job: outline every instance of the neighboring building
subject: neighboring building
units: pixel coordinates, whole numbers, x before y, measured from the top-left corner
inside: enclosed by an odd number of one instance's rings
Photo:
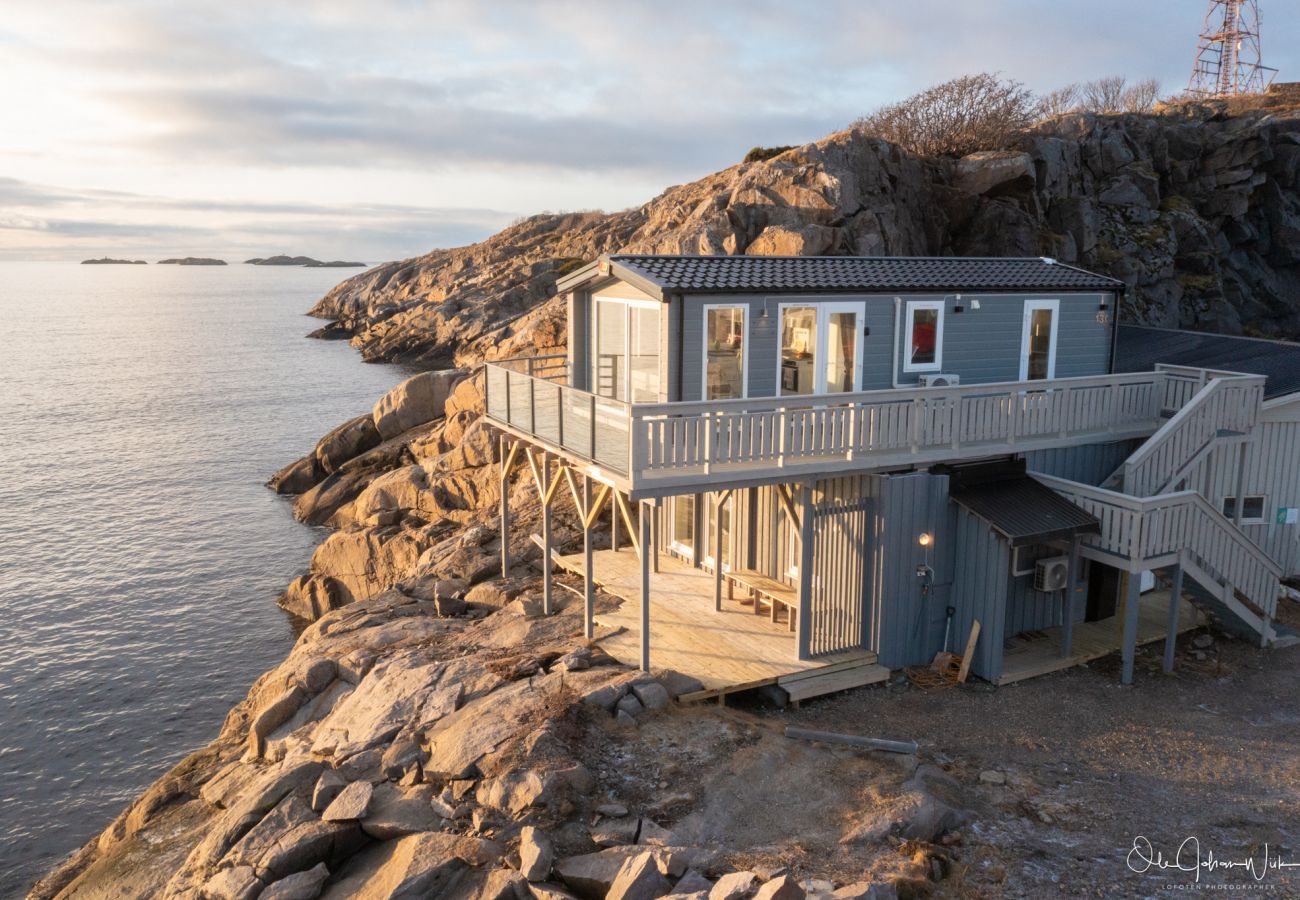
[[[1122,283],[1047,259],[613,256],[582,268],[558,283],[569,309],[568,356],[502,361],[486,365],[487,418],[502,433],[503,477],[526,457],[545,502],[542,542],[549,552],[550,512],[566,483],[587,537],[583,556],[559,560],[587,577],[588,633],[633,662],[683,670],[717,693],[774,681],[796,699],[880,679],[888,668],[928,664],[939,650],[961,651],[973,637],[972,672],[1001,684],[1123,649],[1125,682],[1131,680],[1134,646],[1195,626],[1199,613],[1164,590],[1140,596],[1141,573],[1156,570],[1211,610],[1270,643],[1281,574],[1296,569],[1295,546],[1243,531],[1260,512],[1254,493],[1225,517],[1218,489],[1235,498],[1249,482],[1239,459],[1258,443],[1266,380],[1256,374],[1179,366],[1124,374],[1114,321]],[[628,532],[632,547],[596,552],[591,530],[605,501]],[[592,582],[636,602],[602,618],[591,616]],[[503,547],[508,547],[509,514],[503,494]]]

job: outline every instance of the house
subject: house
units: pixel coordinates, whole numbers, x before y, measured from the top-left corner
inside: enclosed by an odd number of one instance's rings
[[[544,503],[541,542],[551,559],[551,516],[564,497],[571,499],[584,533],[584,553],[555,559],[585,577],[588,633],[626,661],[684,670],[716,694],[776,682],[794,699],[884,678],[890,668],[927,664],[941,649],[964,653],[975,675],[1000,684],[1122,649],[1124,682],[1131,681],[1135,647],[1196,626],[1203,607],[1271,643],[1280,578],[1296,567],[1293,541],[1248,532],[1262,515],[1257,496],[1300,506],[1291,486],[1278,493],[1247,478],[1266,414],[1265,377],[1207,366],[1161,364],[1130,373],[1117,350],[1120,282],[1047,259],[610,256],[565,276],[557,285],[568,306],[568,350],[565,356],[495,361],[486,365],[487,417],[501,437],[502,479],[526,463]],[[617,613],[595,617],[592,600],[595,583],[627,599]],[[605,506],[612,510],[609,549],[596,549],[595,522]],[[503,570],[508,568],[509,491],[502,490]],[[1147,572],[1159,574],[1162,588],[1142,594]]]

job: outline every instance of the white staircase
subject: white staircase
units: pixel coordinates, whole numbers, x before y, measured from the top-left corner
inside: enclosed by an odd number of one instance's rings
[[[1263,399],[1264,377],[1221,372],[1202,372],[1199,382],[1185,389],[1170,405],[1179,406],[1166,423],[1138,448],[1100,488],[1049,476],[1035,476],[1101,521],[1101,534],[1084,539],[1083,555],[1133,573],[1177,565],[1202,588],[1191,595],[1203,604],[1211,602],[1217,615],[1230,614],[1265,646],[1278,639],[1272,623],[1280,590],[1281,569],[1262,549],[1197,490],[1178,489],[1213,451],[1251,439]]]
[[[1246,440],[1256,425],[1263,398],[1265,378],[1254,376],[1218,373],[1211,378],[1116,470],[1102,485],[1139,497],[1150,497],[1169,491],[1185,479],[1213,450]]]

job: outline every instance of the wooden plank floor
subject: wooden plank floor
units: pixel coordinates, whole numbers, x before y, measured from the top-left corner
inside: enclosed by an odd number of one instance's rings
[[[848,665],[872,665],[876,655],[865,650],[818,657],[815,661],[799,661],[795,636],[784,623],[773,624],[766,615],[756,615],[750,607],[724,599],[721,613],[714,610],[712,574],[666,555],[660,556],[660,572],[651,574],[650,655],[652,669],[672,669],[700,680],[710,692],[721,693],[778,682],[782,676],[821,669],[835,670]],[[599,639],[602,647],[619,661],[635,666],[640,664],[640,561],[632,548],[596,551],[593,556],[594,580],[607,592],[625,600],[617,610],[597,616],[597,624],[622,630]],[[583,555],[558,556],[559,565],[579,575],[583,574]]]
[[[1122,643],[1122,623],[1117,615],[1100,620],[1076,624],[1074,628],[1072,655],[1064,658],[1059,656],[1063,631],[1060,626],[1045,629],[1035,638],[1018,640],[1004,651],[1003,673],[996,683],[1002,685],[1072,667],[1120,651]],[[1166,633],[1169,591],[1153,591],[1141,596],[1137,643],[1143,645],[1163,640]],[[1191,630],[1203,624],[1203,615],[1189,602],[1182,599],[1179,620],[1179,633]]]

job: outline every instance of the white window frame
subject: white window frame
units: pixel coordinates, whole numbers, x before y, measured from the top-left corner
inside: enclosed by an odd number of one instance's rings
[[[906,300],[905,319],[905,327],[902,338],[905,343],[902,349],[903,373],[919,373],[942,372],[945,307],[945,300]],[[935,310],[938,314],[936,323],[935,344],[935,361],[931,363],[915,364],[911,363],[912,347],[912,338],[914,327],[915,314],[917,310]]]
[[[782,394],[782,346],[786,308],[815,309],[814,360],[814,389],[811,394],[798,396],[835,396],[827,392],[829,323],[831,314],[837,312],[852,312],[858,316],[854,366],[854,391],[863,391],[863,372],[865,353],[863,330],[866,324],[867,306],[866,301],[850,300],[843,301],[793,300],[779,303],[776,327],[776,373],[773,397],[789,396]]]
[[[1058,339],[1060,312],[1060,301],[1056,299],[1025,300],[1022,316],[1022,336],[1020,356],[1019,381],[1028,381],[1028,373],[1030,342],[1030,331],[1032,323],[1032,312],[1039,310],[1050,310],[1052,314],[1052,321],[1049,339],[1049,353],[1046,380],[1055,379],[1055,369],[1058,352]]]
[[[664,373],[663,368],[663,341],[664,329],[662,317],[662,305],[659,301],[606,296],[593,296],[592,303],[590,367],[593,392],[598,378],[597,366],[601,304],[622,306],[624,319],[623,357],[625,361],[625,368],[623,388],[626,400],[620,402],[632,403],[631,367],[632,345],[632,322],[631,309],[634,307],[660,310],[659,329],[658,377],[661,397],[663,390]]]
[[[1267,495],[1247,493],[1243,496],[1243,501],[1260,500],[1261,515],[1257,517],[1249,517],[1244,515],[1244,502],[1242,503],[1243,513],[1240,524],[1270,524],[1271,520],[1268,513]],[[1220,512],[1231,521],[1235,521],[1235,508],[1238,498],[1234,495],[1225,495],[1220,502]],[[1228,500],[1234,501],[1234,514],[1224,513],[1224,508]]]
[[[745,304],[729,303],[718,303],[716,304],[704,304],[702,312],[702,345],[700,397],[702,401],[707,399],[707,381],[709,344],[708,315],[711,310],[722,309],[731,310],[738,309],[742,311],[742,371],[741,375],[742,387],[741,398],[748,398],[748,388],[749,350],[751,338],[749,319],[749,306]]]

